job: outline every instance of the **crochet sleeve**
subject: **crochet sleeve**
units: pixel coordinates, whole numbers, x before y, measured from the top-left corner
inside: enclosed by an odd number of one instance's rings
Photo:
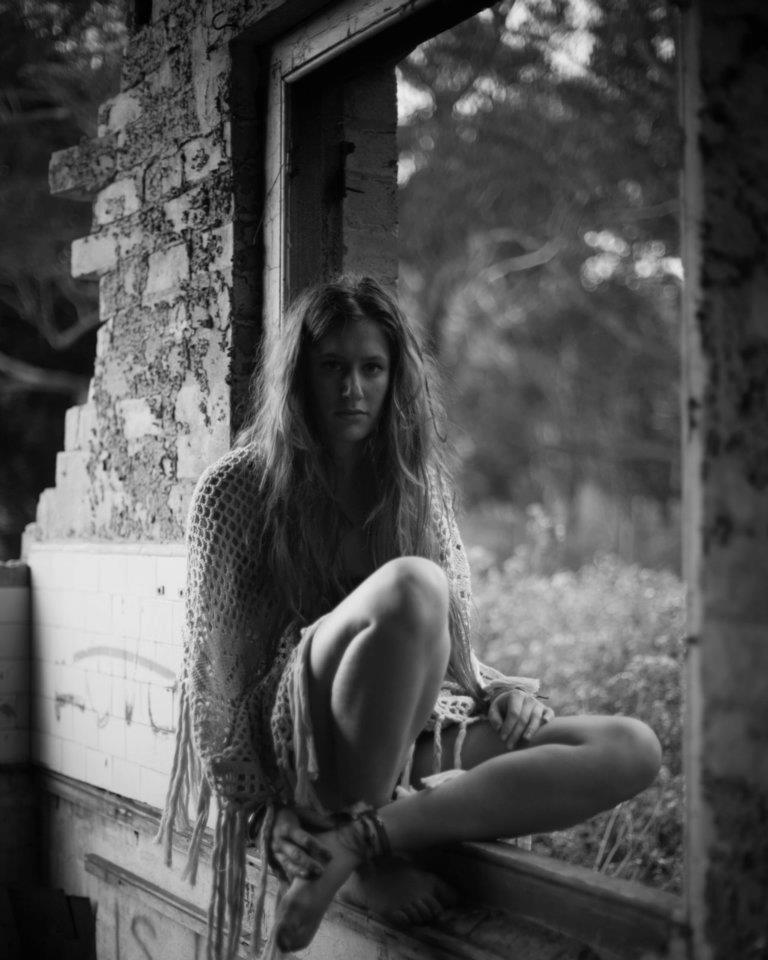
[[[254,484],[238,461],[220,461],[202,475],[194,494],[188,523],[185,655],[185,680],[193,743],[203,771],[216,793],[223,799],[252,799],[263,791],[261,755],[263,746],[258,743],[258,682],[259,612],[249,520],[256,513],[253,497]]]

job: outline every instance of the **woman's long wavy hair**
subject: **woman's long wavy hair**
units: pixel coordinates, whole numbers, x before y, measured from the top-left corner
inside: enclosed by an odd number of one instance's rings
[[[376,430],[365,442],[364,456],[368,459],[377,488],[375,505],[363,524],[376,566],[396,556],[417,555],[440,562],[434,519],[448,507],[446,498],[452,495],[445,440],[438,427],[439,408],[430,385],[427,363],[411,328],[394,298],[373,277],[345,275],[313,286],[301,293],[286,312],[281,330],[269,338],[254,380],[252,416],[237,438],[236,445],[253,447],[262,471],[263,517],[260,550],[287,610],[307,624],[336,604],[346,594],[339,545],[346,521],[333,494],[330,454],[314,422],[308,390],[308,351],[338,324],[366,318],[380,325],[390,351],[390,383]],[[468,626],[461,614],[458,597],[451,597],[449,615],[452,644],[451,673],[468,691],[479,692],[470,660]]]

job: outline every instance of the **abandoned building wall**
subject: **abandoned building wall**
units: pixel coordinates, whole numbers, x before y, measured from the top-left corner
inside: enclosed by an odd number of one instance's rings
[[[753,0],[701,0],[689,17],[690,74],[687,78],[689,157],[687,190],[694,195],[689,242],[695,246],[690,283],[698,291],[688,308],[690,390],[687,412],[692,501],[689,519],[692,622],[690,692],[693,699],[690,766],[689,885],[697,957],[726,959],[765,956],[768,949],[768,622],[768,174],[768,8]]]
[[[42,496],[35,534],[41,538],[70,537],[167,541],[180,538],[190,493],[202,468],[228,447],[230,436],[228,361],[231,336],[232,236],[233,202],[228,83],[230,59],[227,43],[212,25],[209,5],[164,4],[164,14],[130,38],[124,61],[121,92],[100,109],[98,138],[54,155],[50,166],[51,188],[60,196],[93,199],[93,232],[72,245],[72,274],[99,279],[101,321],[95,371],[87,403],[68,412],[65,449],[57,459],[56,487]]]

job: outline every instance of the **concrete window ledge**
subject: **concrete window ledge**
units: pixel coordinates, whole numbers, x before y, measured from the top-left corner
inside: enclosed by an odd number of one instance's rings
[[[447,957],[486,960],[514,958],[518,960],[647,960],[654,957],[680,958],[686,955],[687,938],[680,899],[636,884],[608,879],[585,869],[521,851],[502,843],[463,844],[429,853],[421,859],[455,885],[461,895],[461,907],[448,913],[437,925],[401,928],[385,924],[346,904],[333,903],[311,948],[301,955],[309,960],[369,960]],[[137,910],[150,911],[200,940],[206,928],[206,863],[210,863],[210,835],[204,844],[199,886],[193,890],[178,881],[186,845],[184,835],[176,838],[173,872],[162,865],[159,848],[151,843],[160,817],[157,809],[38,767],[40,787],[47,800],[48,831],[52,845],[73,846],[56,854],[63,862],[73,855],[78,859],[83,891],[100,900],[111,892],[122,904],[135,903]],[[248,858],[248,884],[255,884],[262,866],[255,856]],[[278,883],[269,877],[268,919],[272,912]],[[73,836],[76,829],[84,829],[84,839]],[[63,883],[55,874],[51,881]]]

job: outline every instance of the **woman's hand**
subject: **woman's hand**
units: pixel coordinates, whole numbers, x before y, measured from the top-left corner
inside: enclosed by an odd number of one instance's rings
[[[513,750],[522,741],[528,741],[542,725],[554,717],[554,712],[533,695],[518,688],[499,694],[492,700],[489,710],[488,717],[490,724],[504,742],[508,750]]]
[[[314,836],[303,829],[300,818],[294,809],[282,806],[276,813],[272,834],[270,852],[272,864],[277,866],[289,881],[297,877],[311,879],[318,877],[323,873],[325,865],[331,858],[331,854]]]

